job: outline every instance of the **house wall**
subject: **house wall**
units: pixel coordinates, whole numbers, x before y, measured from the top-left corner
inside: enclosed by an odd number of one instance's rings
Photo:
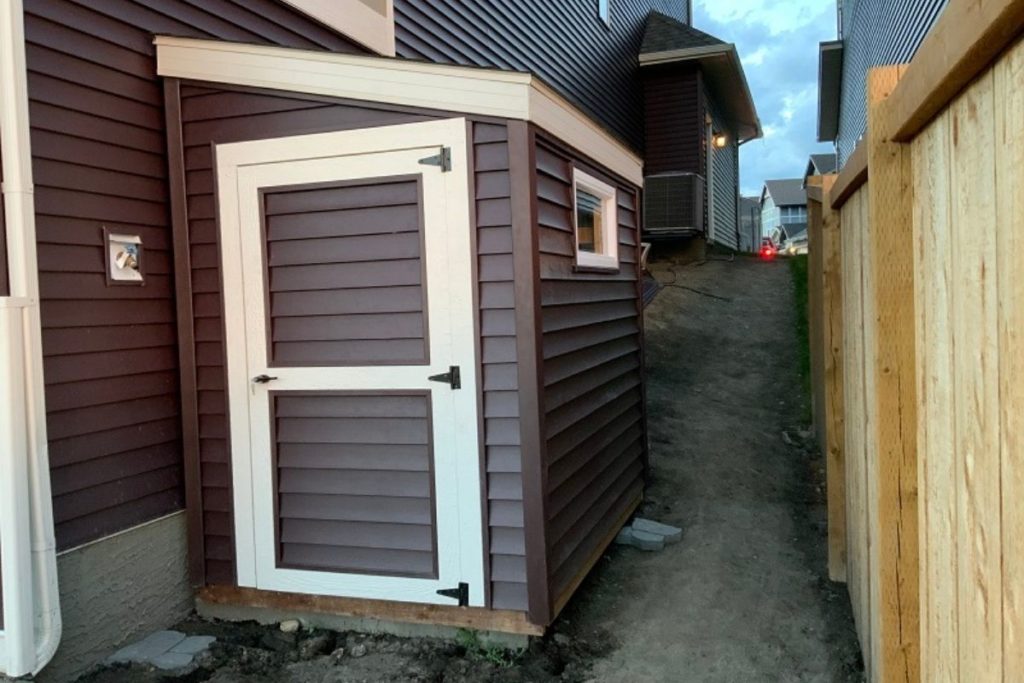
[[[714,131],[727,134],[728,142],[724,148],[712,147],[712,175],[707,184],[709,194],[714,206],[714,225],[708,228],[714,243],[733,249],[739,250],[738,219],[739,185],[739,149],[737,136],[725,118],[719,111],[711,95],[706,93],[705,98]]]
[[[260,91],[183,85],[181,91],[182,130],[186,179],[188,242],[191,256],[190,285],[194,310],[194,356],[198,398],[197,429],[201,487],[205,583],[231,585],[235,584],[232,487],[225,392],[225,353],[221,307],[221,284],[212,169],[212,145],[254,139],[416,122],[444,116],[442,112],[393,108]],[[503,609],[526,609],[521,471],[518,438],[518,399],[510,215],[507,130],[503,123],[480,121],[473,124],[473,135],[479,287],[483,419],[491,584],[490,605]]]
[[[575,104],[635,148],[643,148],[642,93],[637,77],[637,57],[648,13],[655,10],[687,23],[687,3],[677,0],[612,0],[610,27],[598,17],[598,0],[395,0],[397,55],[437,62],[487,66],[533,72],[568,97]]]
[[[544,500],[550,593],[557,608],[576,587],[576,580],[591,567],[618,526],[642,498],[646,442],[643,398],[642,315],[638,293],[639,190],[604,173],[538,135],[535,149],[542,340],[542,424],[547,487]],[[617,187],[620,271],[616,273],[584,273],[575,270],[572,169],[573,165]]]
[[[836,142],[840,168],[844,165],[867,129],[866,82],[868,69],[874,66],[909,63],[945,6],[948,0],[841,0],[842,31],[840,36],[844,43],[839,123],[839,134]]]
[[[705,175],[705,169],[703,165],[704,91],[700,70],[695,65],[675,65],[664,67],[644,67],[643,80],[645,107],[645,175],[653,175],[669,172],[685,172]]]
[[[164,515],[183,506],[182,448],[163,98],[155,70],[153,33],[344,51],[357,49],[318,24],[272,0],[241,3],[213,0],[199,4],[182,0],[105,0],[87,3],[74,0],[26,0],[25,22],[42,309],[44,364],[56,530],[59,547],[68,548]],[[142,236],[146,281],[143,287],[110,287],[105,283],[102,227]]]

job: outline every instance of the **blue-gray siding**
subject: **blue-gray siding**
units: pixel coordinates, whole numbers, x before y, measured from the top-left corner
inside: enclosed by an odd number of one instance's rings
[[[612,0],[610,27],[598,17],[598,0],[395,0],[397,53],[401,56],[445,63],[487,66],[533,72],[639,150],[643,145],[642,94],[637,73],[637,57],[647,16],[653,10],[687,22],[687,3],[682,0]]]
[[[707,185],[710,198],[714,206],[714,224],[708,228],[712,243],[739,250],[737,205],[739,200],[738,187],[738,148],[735,137],[724,118],[717,110],[712,98],[709,94],[706,99],[713,122],[713,127],[716,132],[722,132],[728,135],[728,144],[722,148],[712,147],[713,175]]]
[[[844,48],[839,127],[838,148],[840,166],[844,165],[865,132],[867,123],[866,88],[866,77],[868,69],[874,66],[906,63],[910,61],[945,6],[947,0],[841,0]]]

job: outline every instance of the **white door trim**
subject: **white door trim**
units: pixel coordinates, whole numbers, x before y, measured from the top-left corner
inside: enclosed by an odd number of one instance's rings
[[[227,358],[227,383],[234,492],[237,571],[239,585],[274,590],[374,599],[453,604],[451,599],[436,595],[436,588],[453,588],[459,581],[470,584],[470,605],[484,605],[484,567],[477,396],[479,383],[473,306],[468,131],[465,119],[448,120],[228,144],[216,147],[216,154]],[[303,389],[370,390],[385,383],[391,388],[431,391],[433,403],[451,402],[449,414],[474,416],[447,429],[435,419],[435,501],[436,505],[438,580],[276,568],[272,518],[271,470],[252,455],[267,444],[254,443],[253,386],[251,378],[266,369],[265,335],[251,321],[265,315],[263,287],[253,288],[254,247],[261,250],[258,240],[246,239],[242,229],[258,218],[258,188],[376,176],[381,158],[416,159],[435,153],[443,145],[451,149],[452,172],[433,166],[417,166],[423,174],[425,211],[440,212],[448,234],[432,234],[425,228],[430,332],[450,343],[450,357],[431,357],[431,365],[343,369],[342,375],[351,387],[327,383],[315,368],[287,368],[287,375]],[[454,356],[462,370],[462,389],[455,391],[426,377],[446,371]],[[273,390],[288,390],[288,382],[274,382]],[[349,162],[357,155],[367,155],[356,164]],[[445,282],[463,282],[465,286],[446,286]]]

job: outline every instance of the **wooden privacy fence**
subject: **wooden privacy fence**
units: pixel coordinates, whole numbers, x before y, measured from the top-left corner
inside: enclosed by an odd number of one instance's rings
[[[869,122],[866,136],[839,176],[816,178],[808,192],[815,414],[828,464],[830,576],[847,583],[870,681],[1024,682],[1024,47],[1018,39],[1024,24],[1024,1],[952,0],[910,65],[873,69],[868,78]]]

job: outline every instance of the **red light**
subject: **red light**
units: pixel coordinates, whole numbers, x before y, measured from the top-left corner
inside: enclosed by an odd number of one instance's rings
[[[761,258],[764,260],[769,260],[773,259],[776,254],[776,250],[769,246],[763,246],[760,252]]]

